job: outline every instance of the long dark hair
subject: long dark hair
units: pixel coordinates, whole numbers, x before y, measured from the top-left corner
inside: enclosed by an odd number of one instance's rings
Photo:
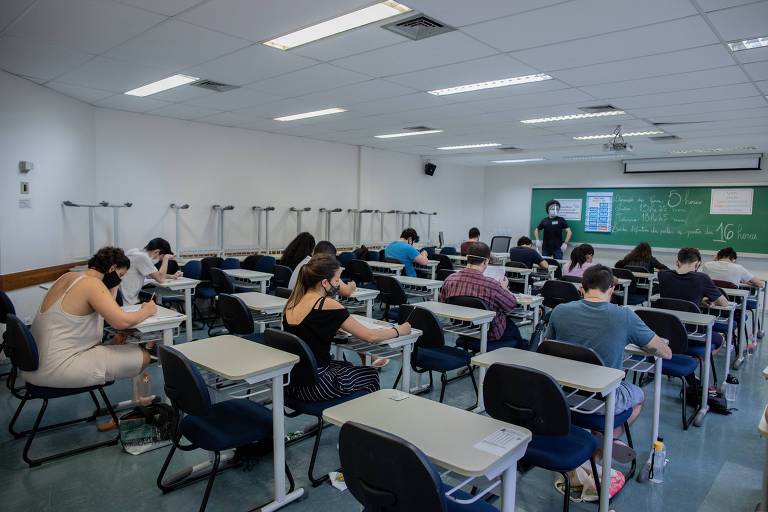
[[[288,245],[283,252],[280,263],[293,269],[295,269],[298,264],[308,256],[312,255],[315,245],[315,239],[309,232],[302,232],[295,237]]]
[[[334,255],[324,254],[319,254],[314,256],[300,269],[297,282],[286,304],[285,309],[288,310],[292,309],[299,303],[309,290],[313,289],[316,285],[324,280],[331,280],[336,272],[340,268],[340,264]]]
[[[594,248],[589,244],[581,244],[572,250],[570,257],[570,264],[568,270],[573,270],[575,267],[583,265],[587,260],[587,256],[594,255]]]
[[[628,262],[650,262],[652,257],[652,250],[650,245],[646,242],[641,242],[629,253],[628,253],[624,259]]]

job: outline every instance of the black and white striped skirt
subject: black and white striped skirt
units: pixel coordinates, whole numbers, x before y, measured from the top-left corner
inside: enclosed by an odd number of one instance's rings
[[[369,392],[378,391],[380,387],[378,374],[376,368],[365,366],[356,366],[349,362],[332,360],[329,365],[318,369],[318,383],[313,386],[290,386],[288,392],[295,399],[314,402],[332,400],[362,390]]]

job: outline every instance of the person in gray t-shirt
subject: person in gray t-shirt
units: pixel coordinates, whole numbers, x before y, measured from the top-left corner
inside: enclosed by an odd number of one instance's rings
[[[637,345],[650,355],[655,355],[669,360],[672,355],[667,343],[650,330],[633,310],[610,303],[614,287],[614,278],[610,269],[602,265],[597,265],[587,269],[584,273],[582,281],[584,292],[584,300],[561,304],[554,309],[550,318],[546,338],[578,344],[591,348],[599,355],[606,366],[622,369],[624,348],[629,344]],[[616,413],[633,408],[629,423],[633,423],[639,414],[644,398],[642,390],[633,384],[623,381],[616,391]],[[614,437],[621,435],[621,426],[616,431]],[[603,410],[596,414],[604,414]]]

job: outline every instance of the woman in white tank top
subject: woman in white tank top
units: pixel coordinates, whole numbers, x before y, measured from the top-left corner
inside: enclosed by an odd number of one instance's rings
[[[70,388],[97,385],[120,378],[135,377],[149,362],[149,354],[138,345],[101,345],[104,320],[117,329],[125,329],[135,325],[157,312],[154,302],[144,303],[139,311],[129,313],[124,311],[116,304],[115,297],[120,280],[130,266],[130,262],[121,249],[112,247],[101,248],[88,262],[88,270],[82,273],[70,272],[59,278],[45,296],[32,325],[32,333],[38,346],[39,366],[35,372],[21,372],[22,377],[31,384],[40,386]]]

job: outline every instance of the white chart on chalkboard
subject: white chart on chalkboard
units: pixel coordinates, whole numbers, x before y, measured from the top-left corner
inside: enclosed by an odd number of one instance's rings
[[[587,192],[584,228],[585,232],[595,232],[610,233],[612,228],[612,216],[613,192],[600,191],[602,192]]]

